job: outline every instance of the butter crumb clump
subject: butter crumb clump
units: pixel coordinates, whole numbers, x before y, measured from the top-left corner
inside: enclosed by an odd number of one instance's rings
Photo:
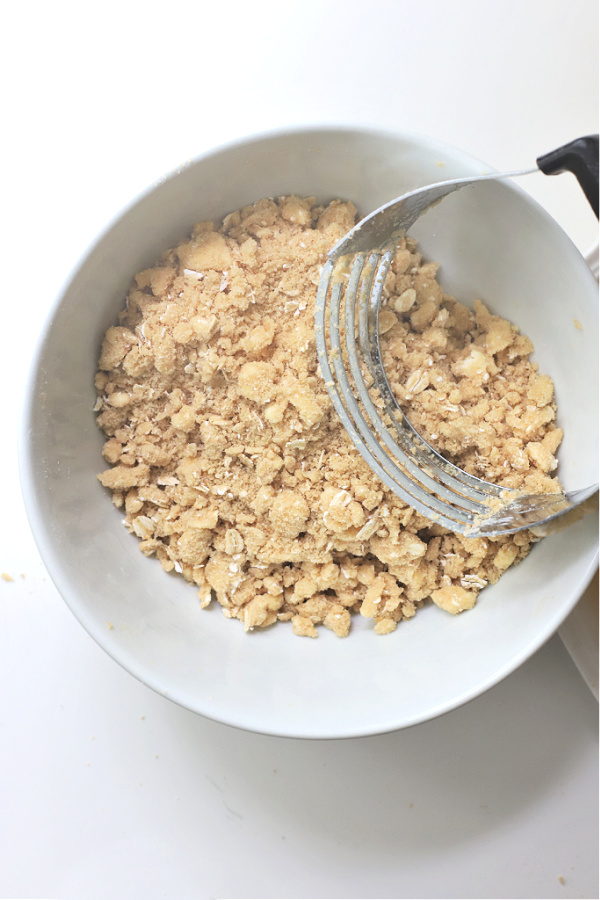
[[[96,376],[98,424],[108,437],[102,452],[109,467],[98,477],[124,515],[125,528],[138,537],[140,550],[195,585],[202,608],[216,598],[226,617],[240,620],[247,631],[287,620],[296,635],[316,637],[321,624],[342,638],[349,633],[353,613],[372,620],[376,634],[388,634],[429,600],[453,614],[472,608],[480,590],[526,556],[535,538],[529,531],[495,538],[465,538],[428,521],[384,487],[355,449],[336,416],[319,372],[314,335],[314,304],[321,267],[330,248],[355,224],[354,205],[339,201],[321,207],[313,198],[288,197],[262,200],[228,215],[220,226],[212,222],[197,223],[188,239],[166,253],[155,266],[136,274],[118,323],[105,334]],[[476,300],[473,311],[444,292],[437,280],[437,264],[423,261],[413,241],[401,240],[385,284],[381,320],[383,361],[393,390],[417,429],[448,458],[475,476],[535,493],[560,490],[553,474],[562,433],[555,425],[552,381],[528,360],[533,344],[514,327]]]

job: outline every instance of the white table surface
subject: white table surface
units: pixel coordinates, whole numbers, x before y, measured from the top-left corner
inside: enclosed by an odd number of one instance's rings
[[[301,0],[279,1],[68,4],[12,4],[5,16],[2,68],[3,244],[0,350],[2,513],[0,519],[0,569],[16,580],[0,582],[0,897],[75,900],[186,898],[594,898],[598,896],[597,704],[557,636],[514,674],[478,700],[440,719],[396,734],[338,742],[301,742],[240,732],[193,715],[139,684],[101,651],[79,626],[48,579],[29,532],[18,485],[16,439],[24,376],[34,343],[52,299],[89,243],[122,206],[163,173],[212,146],[243,135],[289,124],[360,124],[419,132],[461,147],[500,169],[522,166],[577,135],[598,132],[597,9],[594,0],[520,0],[515,4],[480,0]],[[572,177],[534,176],[522,184],[550,211],[583,252],[596,240],[597,222]]]

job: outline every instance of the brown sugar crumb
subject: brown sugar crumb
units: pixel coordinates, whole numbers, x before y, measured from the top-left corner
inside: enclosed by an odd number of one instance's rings
[[[320,270],[329,249],[355,224],[355,210],[350,202],[318,206],[314,199],[293,196],[262,200],[227,216],[222,224],[199,222],[188,240],[166,252],[157,265],[136,275],[117,325],[106,331],[96,376],[98,424],[108,436],[102,453],[110,467],[99,476],[144,554],[196,585],[202,608],[216,598],[226,617],[239,619],[248,631],[284,621],[300,636],[316,637],[321,624],[342,638],[349,633],[353,613],[373,620],[376,634],[388,634],[429,600],[453,614],[473,607],[480,590],[526,556],[535,537],[529,532],[487,539],[455,535],[419,515],[384,486],[358,453],[335,414],[318,368],[314,329],[314,306]],[[413,241],[401,240],[386,281],[381,319],[383,359],[392,387],[417,429],[441,452],[468,472],[505,486],[534,492],[557,491],[555,454],[563,433],[554,425],[553,383],[528,360],[533,345],[517,328],[476,301],[473,311],[444,292],[437,280],[437,264],[423,261]]]

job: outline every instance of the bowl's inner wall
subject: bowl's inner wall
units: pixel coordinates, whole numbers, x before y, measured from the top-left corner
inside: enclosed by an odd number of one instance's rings
[[[387,730],[431,717],[479,693],[512,669],[550,635],[573,604],[592,572],[597,541],[595,522],[590,519],[539,544],[527,560],[485,591],[474,611],[455,619],[430,607],[386,638],[377,638],[362,619],[345,643],[323,629],[319,641],[299,640],[284,626],[245,636],[240,623],[227,621],[217,610],[200,611],[193,587],[164,573],[158,562],[143,557],[95,476],[105,465],[100,453],[103,438],[95,424],[93,379],[102,335],[122,307],[132,276],[185,236],[196,221],[220,217],[255,200],[287,193],[353,200],[362,214],[419,185],[481,171],[475,160],[437,144],[365,132],[332,131],[279,135],[239,145],[202,159],[158,186],[127,211],[99,241],[76,273],[51,321],[32,382],[23,488],[35,536],[52,577],[78,618],[103,647],[139,678],[199,712],[256,730],[302,736],[338,736]],[[495,311],[515,321],[534,342],[541,369],[554,377],[565,440],[560,456],[562,481],[569,490],[597,480],[597,310],[594,281],[577,251],[553,221],[519,191],[502,183],[487,183],[454,194],[421,219],[413,231],[427,257],[440,261],[442,286],[469,304],[478,296]]]

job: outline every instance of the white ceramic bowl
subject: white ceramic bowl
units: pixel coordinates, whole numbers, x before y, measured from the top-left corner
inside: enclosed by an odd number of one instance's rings
[[[341,640],[323,627],[317,640],[300,639],[283,625],[245,635],[240,622],[227,620],[218,608],[200,609],[193,586],[164,572],[157,561],[143,557],[95,475],[105,467],[101,456],[102,436],[95,424],[93,379],[102,335],[121,309],[131,277],[185,235],[196,221],[220,216],[260,198],[288,193],[353,200],[363,214],[415,186],[486,170],[485,164],[453,148],[413,135],[339,129],[280,132],[243,141],[205,155],[146,192],[112,224],[81,263],[52,310],[32,368],[21,448],[23,492],[33,531],[49,573],[71,610],[100,646],[141,681],[189,709],[228,724],[264,733],[307,738],[338,738],[391,731],[433,718],[475,697],[513,671],[554,633],[581,595],[597,564],[597,526],[592,517],[538,544],[526,560],[481,595],[475,610],[453,618],[431,605],[387,637],[376,637],[368,621],[357,616],[349,639]],[[476,296],[515,322],[533,339],[542,369],[554,376],[564,438],[559,471],[566,489],[588,485],[597,479],[596,283],[579,253],[555,222],[514,184],[488,183],[453,195],[419,221],[414,231],[426,255],[441,262],[441,279],[446,289],[470,303]]]

